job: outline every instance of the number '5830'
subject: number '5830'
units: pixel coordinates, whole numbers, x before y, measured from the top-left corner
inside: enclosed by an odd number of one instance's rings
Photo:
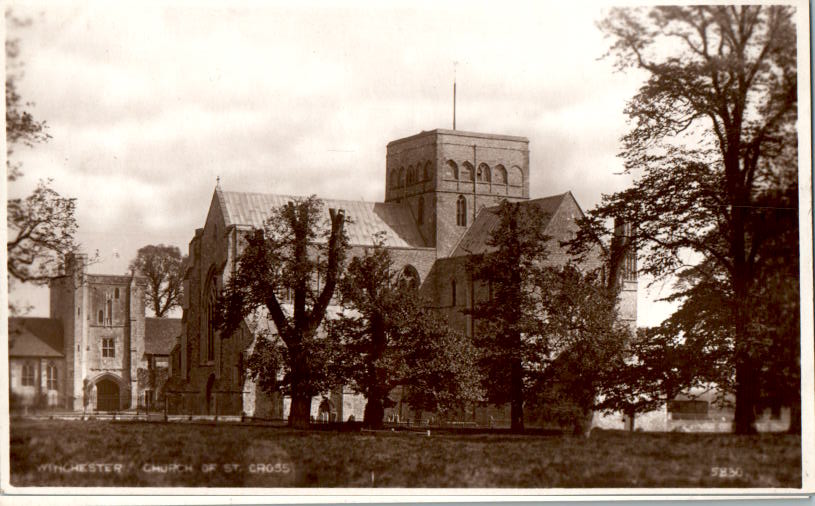
[[[742,468],[738,467],[715,467],[711,467],[710,475],[711,477],[726,478],[735,478],[743,476],[743,472]]]

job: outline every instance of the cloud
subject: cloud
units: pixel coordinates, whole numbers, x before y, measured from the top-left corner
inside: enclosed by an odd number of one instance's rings
[[[39,178],[51,177],[60,193],[77,197],[80,240],[88,250],[100,249],[105,260],[93,268],[98,272],[122,272],[140,245],[163,242],[185,249],[196,228],[203,225],[217,176],[225,189],[373,200],[384,197],[385,144],[392,140],[426,130],[451,127],[453,62],[457,62],[457,122],[460,129],[527,136],[530,140],[533,197],[572,190],[585,210],[598,202],[600,194],[620,187],[617,139],[624,130],[623,103],[636,87],[636,79],[612,73],[608,61],[598,60],[606,46],[594,23],[602,12],[592,5],[511,3],[470,5],[462,2],[414,4],[287,5],[279,3],[189,3],[68,1],[13,4],[15,15],[32,17],[32,24],[9,35],[20,38],[25,74],[19,84],[25,99],[34,101],[33,114],[48,121],[53,140],[32,149],[17,149],[26,177],[11,190],[23,195]],[[120,259],[103,253],[116,246]]]

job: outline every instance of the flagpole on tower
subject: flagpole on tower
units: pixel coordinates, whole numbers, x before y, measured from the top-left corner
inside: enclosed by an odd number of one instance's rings
[[[454,61],[454,73],[453,96],[453,130],[456,130],[456,67],[458,62]]]

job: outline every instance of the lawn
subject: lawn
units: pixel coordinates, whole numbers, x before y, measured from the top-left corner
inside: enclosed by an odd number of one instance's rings
[[[747,437],[717,434],[593,432],[589,438],[554,435],[515,435],[495,433],[377,432],[294,431],[286,428],[230,424],[12,420],[10,430],[10,484],[17,486],[197,486],[220,487],[506,487],[801,487],[801,453],[799,436],[765,434]]]

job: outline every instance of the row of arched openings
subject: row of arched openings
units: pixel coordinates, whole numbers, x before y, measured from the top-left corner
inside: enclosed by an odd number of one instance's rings
[[[453,180],[469,182],[476,181],[482,183],[489,183],[503,185],[521,186],[524,180],[523,171],[517,166],[513,166],[507,169],[501,164],[491,167],[485,163],[480,163],[476,169],[468,160],[464,162],[459,166],[454,160],[448,160],[445,166],[445,170],[443,176],[445,180]]]
[[[391,170],[389,174],[389,187],[394,188],[408,186],[420,182],[432,180],[433,176],[433,167],[431,162],[429,160],[423,164],[419,163],[415,165],[411,165],[406,169],[403,167]]]

